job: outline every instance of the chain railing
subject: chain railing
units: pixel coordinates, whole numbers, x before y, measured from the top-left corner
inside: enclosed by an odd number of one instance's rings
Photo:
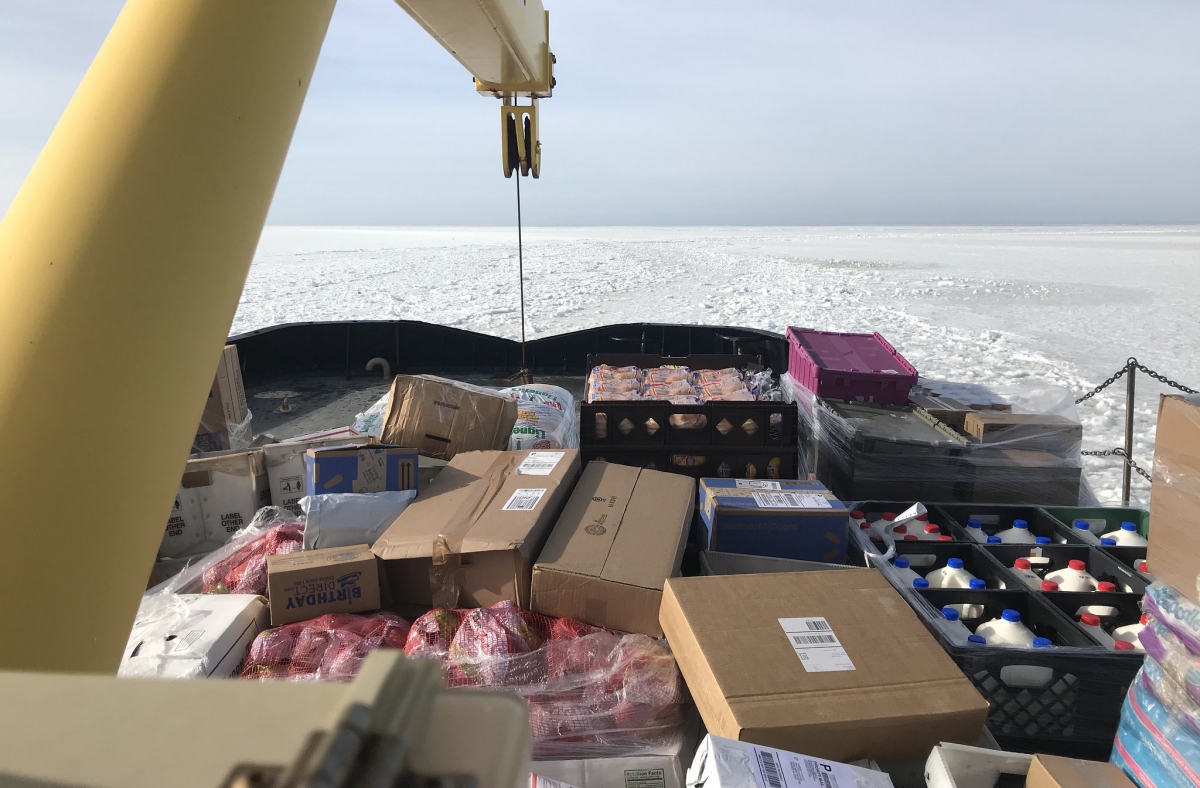
[[[1131,469],[1147,480],[1152,480],[1152,476],[1135,462],[1132,455],[1135,403],[1135,388],[1136,372],[1141,371],[1149,377],[1188,394],[1200,393],[1169,378],[1143,365],[1134,357],[1130,357],[1124,366],[1102,383],[1074,401],[1079,404],[1097,395],[1123,377],[1127,376],[1125,446],[1105,451],[1082,451],[1081,454],[1088,456],[1119,456],[1123,462],[1122,502],[1128,504],[1130,498]]]

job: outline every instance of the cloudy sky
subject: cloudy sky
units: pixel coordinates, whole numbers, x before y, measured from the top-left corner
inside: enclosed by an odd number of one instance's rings
[[[522,185],[528,224],[832,224],[1200,223],[1200,2],[892,1],[888,2],[772,0],[744,4],[706,0],[548,0],[559,87],[542,109],[543,177]],[[273,224],[507,225],[513,221],[513,182],[500,176],[498,102],[474,95],[468,75],[390,0],[340,0],[272,209]],[[0,7],[0,211],[7,207],[121,7],[121,0],[4,0]]]

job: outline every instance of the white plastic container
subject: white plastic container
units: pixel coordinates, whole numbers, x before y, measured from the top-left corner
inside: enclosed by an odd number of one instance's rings
[[[1140,643],[1139,636],[1140,632],[1144,629],[1148,622],[1147,616],[1143,613],[1139,622],[1121,627],[1115,628],[1112,633],[1114,641],[1131,643],[1135,650],[1144,651],[1144,646]]]
[[[1028,529],[1027,521],[1018,519],[1014,521],[1012,527],[998,533],[1002,543],[1009,544],[1036,544],[1036,538]]]
[[[891,526],[895,519],[896,515],[892,512],[884,512],[878,520],[873,521],[870,525],[871,536],[874,538],[882,539]]]
[[[1073,533],[1083,541],[1092,544],[1099,544],[1099,536],[1095,533],[1087,520],[1075,520],[1073,524]]]
[[[935,524],[925,523],[915,534],[919,540],[926,541],[938,541],[941,535],[940,528]]]
[[[976,542],[983,543],[988,543],[988,536],[982,528],[981,522],[974,518],[970,518],[966,524],[966,531]]]
[[[1005,609],[1000,617],[981,624],[976,630],[976,634],[982,635],[990,646],[1003,646],[1032,647],[1035,636],[1021,621],[1019,610]]]
[[[927,573],[926,578],[931,588],[968,588],[971,580],[977,578],[964,568],[962,558],[949,558],[945,566]]]
[[[942,625],[943,629],[956,644],[966,642],[972,633],[961,620],[959,611],[952,607],[947,606],[942,608],[941,612],[943,620]]]
[[[978,619],[986,613],[986,606],[978,604],[958,604],[950,606],[964,619]],[[986,590],[987,586],[985,581],[981,579],[972,577],[967,586],[970,590]]]
[[[924,589],[928,589],[929,585],[928,581],[923,578],[918,577],[912,581],[911,586],[915,589],[919,590]]]
[[[1049,580],[1042,580],[1040,583],[1039,590],[1046,592],[1056,592],[1060,590],[1058,585],[1055,581]]]
[[[909,559],[903,556],[899,556],[893,560],[893,567],[900,578],[902,587],[911,587],[913,580],[921,579],[919,575],[914,571],[911,568]]]
[[[1104,534],[1104,537],[1109,538],[1114,540],[1118,546],[1127,547],[1148,547],[1148,541],[1138,533],[1136,524],[1129,522],[1123,522],[1119,528]]]
[[[990,535],[986,537],[985,542],[987,544],[1002,544],[1002,539],[998,536]]]
[[[1087,572],[1085,561],[1073,559],[1068,562],[1068,567],[1045,574],[1045,579],[1055,581],[1059,586],[1059,590],[1070,592],[1091,592],[1097,589],[1097,580]]]
[[[866,530],[870,529],[870,524],[866,521],[864,513],[860,510],[854,510],[850,512],[849,527],[855,530]]]
[[[1098,536],[1102,534],[1108,527],[1107,521],[1103,519],[1078,519],[1073,522],[1073,526],[1078,529],[1081,523],[1086,527],[1091,534]]]
[[[1019,577],[1032,589],[1039,589],[1043,579],[1032,570],[1030,561],[1026,558],[1017,558],[1012,568],[1013,573]]]
[[[1102,628],[1099,616],[1094,613],[1088,612],[1084,612],[1080,617],[1079,626],[1090,634],[1099,642],[1106,647],[1112,649],[1114,648],[1114,638]]]

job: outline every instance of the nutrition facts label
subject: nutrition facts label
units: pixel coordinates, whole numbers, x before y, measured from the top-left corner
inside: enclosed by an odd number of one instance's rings
[[[788,492],[753,492],[753,497],[759,508],[800,509],[818,509],[823,508],[832,509],[832,504],[823,496],[816,494]]]
[[[782,618],[778,619],[792,647],[799,658],[806,672],[834,672],[855,670],[855,666],[825,618],[821,617],[809,617],[807,618]]]
[[[565,455],[565,452],[530,452],[518,466],[516,472],[520,475],[549,475]]]

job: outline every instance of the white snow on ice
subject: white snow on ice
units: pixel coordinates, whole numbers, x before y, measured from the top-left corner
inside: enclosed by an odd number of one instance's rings
[[[1121,367],[1129,356],[1193,388],[1200,388],[1200,302],[1200,227],[872,228],[754,228],[538,228],[524,230],[527,322],[531,338],[609,323],[644,321],[739,325],[783,332],[789,324],[838,331],[880,331],[928,378],[984,385],[1003,392],[1049,383],[1079,395]],[[520,337],[515,228],[268,227],[264,232],[233,327],[233,333],[294,321],[399,318],[429,321],[512,338]],[[1080,406],[1085,449],[1109,449],[1123,444],[1124,387],[1121,383]],[[1168,388],[1138,375],[1136,460],[1150,467],[1158,396]],[[1102,501],[1119,499],[1120,464],[1110,459],[1084,458],[1089,480]],[[1148,501],[1149,484],[1134,476],[1134,498]]]

